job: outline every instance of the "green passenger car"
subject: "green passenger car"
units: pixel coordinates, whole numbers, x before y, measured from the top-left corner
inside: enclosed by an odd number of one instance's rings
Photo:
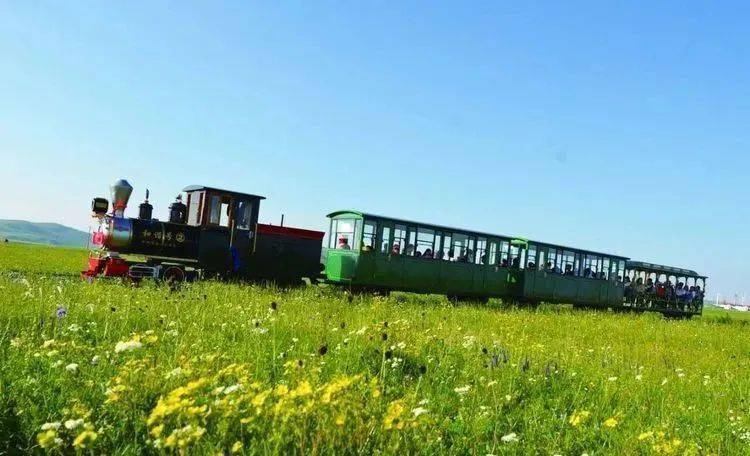
[[[510,245],[510,238],[466,231],[434,225],[429,225],[346,210],[329,214],[331,225],[328,248],[325,257],[325,275],[329,282],[365,289],[398,290],[426,293],[444,294],[452,297],[481,299],[492,297],[520,296],[522,292],[522,271],[507,267],[501,268],[487,260],[500,257],[496,247],[500,242]],[[495,246],[491,252],[487,249],[490,245]]]

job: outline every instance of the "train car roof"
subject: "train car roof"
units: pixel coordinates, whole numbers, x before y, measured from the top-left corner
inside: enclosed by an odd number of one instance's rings
[[[354,210],[340,210],[328,214],[327,217],[331,218],[345,214],[354,214],[362,217],[366,217],[389,220],[408,224],[432,227],[440,230],[463,233],[469,233],[489,237],[498,237],[513,240],[519,240],[539,246],[558,248],[564,250],[570,250],[583,253],[610,257],[620,260],[628,260],[629,257],[577,248],[565,246],[558,244],[537,241],[517,236],[511,236],[500,234],[495,234],[466,229],[445,226],[383,216]]]
[[[226,194],[231,196],[242,197],[249,199],[256,199],[260,200],[267,199],[263,196],[255,195],[251,194],[243,193],[211,187],[199,185],[190,185],[182,189],[183,192],[206,191],[210,191],[218,193]]]
[[[626,263],[626,267],[630,269],[641,269],[649,271],[671,274],[679,274],[706,279],[707,277],[700,274],[693,270],[655,264],[647,262],[630,260]]]

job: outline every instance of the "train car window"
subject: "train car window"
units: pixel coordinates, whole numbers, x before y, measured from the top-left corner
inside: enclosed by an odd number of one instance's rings
[[[442,245],[443,233],[437,232],[435,236],[434,244],[432,249],[433,253],[433,258],[436,259],[441,259],[442,257]]]
[[[487,264],[487,242],[486,238],[481,237],[477,239],[476,245],[475,264]]]
[[[435,231],[430,229],[419,227],[416,238],[416,255],[427,258],[428,259],[432,259],[434,256],[433,246],[435,241]]]
[[[405,248],[404,244],[406,239],[406,226],[404,225],[396,224],[394,231],[394,239],[392,249],[392,253],[401,254]]]
[[[235,216],[236,219],[235,222],[236,229],[245,230],[250,230],[252,227],[252,215],[253,205],[251,202],[242,200],[237,201]]]
[[[510,243],[507,241],[500,241],[500,267],[506,267],[510,266],[509,252],[510,250]]]
[[[525,262],[528,269],[536,269],[537,261],[537,245],[529,245],[527,253],[527,261]]]
[[[563,256],[562,269],[564,273],[568,275],[572,275],[575,268],[575,253],[571,250],[563,250]]]
[[[510,266],[515,267],[519,267],[521,259],[520,256],[520,250],[518,246],[511,245],[510,247],[509,264]]]
[[[408,238],[404,254],[408,256],[416,256],[416,227],[412,226],[409,226],[407,232],[407,238]]]
[[[387,226],[382,227],[381,244],[381,253],[390,253],[392,248],[391,233],[391,228]]]
[[[492,241],[490,242],[489,255],[489,260],[488,264],[493,266],[497,264],[497,243],[496,241]]]
[[[546,254],[544,250],[540,248],[538,254],[537,269],[542,270],[546,269],[545,268],[546,262]]]
[[[475,242],[476,242],[474,237],[470,236],[468,241],[468,245],[466,251],[466,262],[469,263],[474,263],[476,256]]]
[[[377,225],[375,221],[368,220],[364,222],[363,228],[362,245],[362,249],[366,251],[372,251],[375,246],[377,229]]]
[[[445,233],[444,236],[442,246],[442,254],[440,259],[447,261],[451,261],[453,259],[452,240],[452,233]]]
[[[609,278],[610,266],[610,259],[606,257],[603,258],[602,268],[600,272],[600,278],[607,279]]]
[[[332,234],[330,242],[330,248],[334,248],[344,250],[348,250],[356,248],[354,237],[356,224],[354,219],[334,219],[332,225]]]
[[[453,238],[451,251],[450,249],[449,254],[449,258],[451,261],[464,262],[468,262],[468,236],[463,234],[454,233]]]

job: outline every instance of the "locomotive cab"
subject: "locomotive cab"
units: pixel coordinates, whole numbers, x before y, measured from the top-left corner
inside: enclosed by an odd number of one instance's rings
[[[265,198],[261,196],[241,193],[202,186],[188,186],[182,190],[186,193],[187,225],[201,227],[201,240],[198,250],[198,261],[208,272],[218,272],[229,271],[238,272],[246,268],[254,248],[260,202]]]

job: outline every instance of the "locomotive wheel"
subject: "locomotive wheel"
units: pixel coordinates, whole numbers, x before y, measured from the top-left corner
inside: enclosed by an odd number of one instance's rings
[[[180,267],[176,266],[169,266],[164,272],[162,276],[162,280],[170,286],[177,286],[182,283],[185,279],[185,272]]]

